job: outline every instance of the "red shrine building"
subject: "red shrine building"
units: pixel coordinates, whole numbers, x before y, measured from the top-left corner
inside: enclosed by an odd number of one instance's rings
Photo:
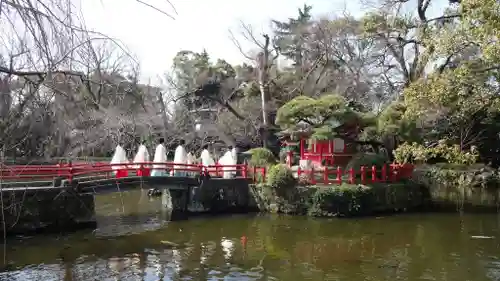
[[[292,132],[282,131],[280,135],[281,135],[282,144],[286,151],[288,151],[287,163],[291,166],[291,159],[298,154],[300,160],[309,160],[313,166],[321,166],[325,165],[332,166],[342,166],[346,165],[357,151],[357,147],[356,143],[350,142],[340,138],[334,138],[330,140],[315,140],[310,138],[312,133],[311,130],[303,130]],[[357,139],[360,130],[358,124],[354,124],[350,126],[345,125],[342,129],[342,135],[348,136],[350,140]]]

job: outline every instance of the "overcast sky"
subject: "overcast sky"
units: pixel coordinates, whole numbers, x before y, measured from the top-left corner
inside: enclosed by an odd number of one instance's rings
[[[362,8],[358,0],[217,0],[170,0],[176,10],[178,15],[165,0],[142,0],[174,15],[174,20],[134,0],[81,0],[82,11],[87,27],[104,33],[112,37],[120,39],[138,58],[141,64],[142,79],[154,78],[170,70],[172,59],[178,51],[183,50],[201,51],[205,48],[213,59],[222,58],[231,63],[241,63],[245,59],[229,38],[229,29],[233,30],[234,34],[238,36],[240,21],[251,24],[256,31],[269,31],[271,18],[284,20],[297,15],[297,9],[305,3],[313,6],[313,15],[318,16],[333,16],[347,10],[353,16],[360,16],[366,8]],[[446,0],[435,0],[431,6],[431,13],[444,7]],[[241,43],[246,43],[245,49],[250,50],[251,44],[242,39]]]
[[[269,30],[270,19],[285,19],[297,16],[297,9],[305,3],[312,5],[315,15],[330,15],[341,12],[346,7],[343,0],[254,0],[250,1],[242,0],[171,0],[178,14],[177,16],[165,0],[150,0],[146,3],[151,3],[175,16],[175,21],[164,15],[133,0],[83,0],[82,5],[82,12],[88,27],[119,39],[140,59],[143,78],[159,75],[170,69],[172,59],[179,50],[187,50],[200,51],[204,48],[209,52],[213,59],[223,58],[232,63],[241,63],[244,58],[229,38],[229,29],[233,30],[234,34],[238,35],[240,21],[251,24],[258,31]],[[354,12],[359,12],[355,5],[356,1],[350,1],[352,6],[348,9]],[[247,43],[245,48],[250,49],[251,45]]]

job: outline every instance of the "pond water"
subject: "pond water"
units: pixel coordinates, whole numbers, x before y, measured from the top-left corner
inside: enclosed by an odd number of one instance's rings
[[[8,240],[2,257],[3,269],[0,280],[38,281],[115,280],[131,281],[176,280],[337,280],[349,281],[372,280],[439,280],[462,281],[500,280],[500,217],[496,215],[420,214],[354,219],[314,219],[303,217],[268,215],[240,215],[220,217],[197,217],[182,221],[167,222],[168,214],[162,208],[162,198],[149,199],[143,191],[118,194],[101,195],[96,199],[99,229],[60,236],[27,237]]]

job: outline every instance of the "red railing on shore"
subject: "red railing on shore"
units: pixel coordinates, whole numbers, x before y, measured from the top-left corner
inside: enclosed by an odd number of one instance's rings
[[[307,181],[312,184],[341,184],[344,182],[352,184],[360,183],[363,184],[381,182],[397,182],[403,179],[407,179],[411,178],[414,169],[414,165],[408,165],[391,164],[387,165],[383,165],[379,170],[376,166],[369,167],[361,166],[359,172],[351,168],[345,171],[341,167],[333,168],[325,167],[320,170],[308,169],[310,170],[303,170],[299,168],[297,172],[299,179]]]

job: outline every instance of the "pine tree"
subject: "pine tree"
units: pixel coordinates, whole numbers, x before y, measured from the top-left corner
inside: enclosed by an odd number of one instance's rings
[[[308,28],[311,23],[312,14],[311,14],[312,6],[304,4],[304,7],[298,9],[298,18],[289,18],[287,23],[273,20],[275,39],[275,43],[279,46],[281,55],[293,60],[295,66],[300,68],[302,66],[305,53],[304,46],[306,39],[309,35],[309,31]]]

